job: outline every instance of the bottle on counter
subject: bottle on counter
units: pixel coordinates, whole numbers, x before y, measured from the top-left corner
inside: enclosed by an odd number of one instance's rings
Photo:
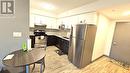
[[[23,42],[22,45],[22,51],[26,52],[27,50],[27,46],[26,42]]]

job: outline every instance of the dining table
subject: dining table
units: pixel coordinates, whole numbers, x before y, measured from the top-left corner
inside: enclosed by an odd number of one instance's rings
[[[10,53],[4,57],[2,61],[5,66],[14,67],[25,67],[25,69],[26,73],[29,73],[29,65],[30,65],[40,60],[45,57],[45,49],[43,48],[31,48],[33,49],[28,51],[24,51],[21,49],[22,50],[17,50],[15,51]]]

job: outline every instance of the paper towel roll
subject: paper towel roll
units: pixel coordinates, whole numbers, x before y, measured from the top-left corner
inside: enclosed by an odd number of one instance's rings
[[[27,39],[27,48],[28,50],[32,50],[31,45],[31,39]]]

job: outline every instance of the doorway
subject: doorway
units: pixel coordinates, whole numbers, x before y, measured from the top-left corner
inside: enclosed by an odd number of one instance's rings
[[[122,62],[128,64],[130,64],[130,22],[120,22],[116,23],[116,25],[114,35],[112,44],[110,53],[110,57]]]

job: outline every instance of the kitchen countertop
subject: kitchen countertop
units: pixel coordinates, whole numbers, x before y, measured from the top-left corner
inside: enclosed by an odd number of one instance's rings
[[[53,35],[63,39],[69,41],[70,40],[69,37],[70,33],[68,32],[46,32],[47,35]],[[34,36],[34,33],[32,32],[30,32],[30,36]]]
[[[56,33],[52,32],[48,32],[45,34],[49,35],[53,35],[63,39],[69,41],[70,40],[69,37],[69,33],[67,36],[67,33],[62,33],[54,32]]]
[[[56,36],[65,40],[69,41],[70,39],[67,37],[66,37],[59,35],[53,35]]]

